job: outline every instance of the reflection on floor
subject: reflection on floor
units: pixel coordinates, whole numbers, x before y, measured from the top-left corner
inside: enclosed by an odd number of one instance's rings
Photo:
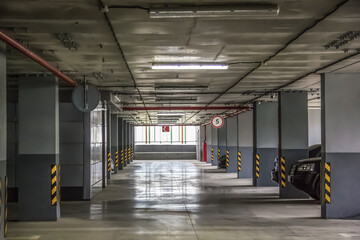
[[[118,174],[114,175],[107,188],[100,193],[90,202],[73,202],[61,203],[62,218],[57,222],[10,222],[8,239],[40,239],[55,240],[59,239],[94,240],[121,239],[154,239],[158,240],[165,239],[197,240],[258,239],[264,240],[271,239],[324,239],[331,240],[360,238],[360,221],[349,221],[323,220],[319,218],[320,212],[320,207],[314,200],[278,200],[277,188],[252,188],[250,179],[235,179],[236,175],[219,170],[207,164],[194,161],[136,161]]]

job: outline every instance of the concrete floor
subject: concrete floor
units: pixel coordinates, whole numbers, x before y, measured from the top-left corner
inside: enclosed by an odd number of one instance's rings
[[[348,239],[360,239],[360,221],[328,220],[320,220],[320,206],[314,200],[279,200],[277,194],[277,188],[255,188],[250,186],[250,179],[236,179],[236,174],[228,174],[207,164],[194,161],[171,161],[136,161],[129,166],[119,174],[114,175],[108,187],[94,198],[91,202],[62,202],[62,218],[56,222],[10,222],[8,239],[42,239],[55,240],[59,239],[94,240],[121,239],[157,239],[206,240],[217,239],[221,240],[230,239],[257,239],[261,240],[274,239],[325,239],[329,240]]]

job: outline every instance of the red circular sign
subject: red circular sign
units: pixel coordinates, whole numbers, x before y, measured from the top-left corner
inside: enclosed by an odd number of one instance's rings
[[[214,116],[211,121],[212,126],[216,128],[220,128],[222,127],[224,123],[224,119],[220,116]]]

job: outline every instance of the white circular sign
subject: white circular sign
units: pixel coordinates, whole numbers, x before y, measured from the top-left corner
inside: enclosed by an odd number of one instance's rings
[[[221,128],[223,126],[224,122],[223,118],[220,116],[214,116],[211,121],[213,127],[217,128]]]

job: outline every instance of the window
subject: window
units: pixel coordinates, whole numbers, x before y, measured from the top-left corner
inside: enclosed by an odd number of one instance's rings
[[[173,144],[177,145],[181,144],[192,145],[196,145],[196,134],[197,126],[170,126],[170,132],[162,132],[162,126],[135,126],[135,145],[152,144],[161,144],[165,145],[169,144]]]

